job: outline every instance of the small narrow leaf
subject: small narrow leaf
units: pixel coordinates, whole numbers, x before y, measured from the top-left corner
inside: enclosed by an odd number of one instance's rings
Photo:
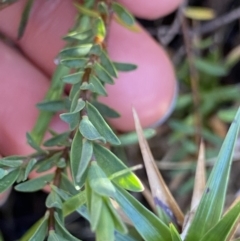
[[[63,39],[67,41],[80,40],[82,41],[87,39],[92,36],[93,33],[92,29],[87,29],[86,31],[86,29],[82,31],[72,31],[68,33],[68,34],[63,37]],[[81,67],[83,67],[82,65]]]
[[[118,187],[115,187],[117,191],[116,196],[115,198],[118,203],[124,212],[132,222],[139,233],[145,241],[172,241],[170,231],[168,227],[157,217],[147,209],[139,202],[132,196],[126,191]]]
[[[94,154],[98,164],[106,174],[109,177],[116,173],[117,173],[124,170],[128,170],[128,167],[110,151],[107,149],[99,145],[95,144],[94,147]],[[128,171],[122,175],[117,177],[112,180],[121,187],[131,191],[138,192],[142,191],[143,190],[143,186],[140,181],[134,173],[130,171]]]
[[[213,19],[214,17],[215,19],[215,14],[214,10],[210,9],[211,8],[197,7],[186,7],[183,12],[186,17],[196,20],[200,20],[204,21]]]
[[[99,112],[102,116],[109,118],[116,118],[120,117],[120,114],[113,109],[102,103],[100,102],[95,101],[91,102],[94,106]]]
[[[56,223],[55,224],[56,232],[62,237],[69,241],[80,241],[80,240],[76,238],[68,232],[68,230],[63,226],[57,213],[55,211],[54,215]]]
[[[23,182],[24,181],[28,178],[29,173],[33,170],[34,167],[37,162],[38,161],[34,158],[32,158],[28,163],[25,170]]]
[[[47,233],[48,221],[49,213],[47,212],[40,222],[39,221],[37,228],[36,226],[33,234],[28,240],[29,241],[44,241],[45,239],[45,237]],[[20,240],[22,241],[22,239]]]
[[[101,169],[96,162],[92,162],[89,168],[88,173],[88,181],[90,186],[92,190],[101,196],[114,197],[115,195],[115,189],[113,185],[110,180],[109,180],[105,174]]]
[[[25,29],[27,25],[30,14],[30,12],[32,8],[33,2],[34,4],[34,0],[28,0],[25,5],[21,18],[20,24],[18,30],[18,39],[19,39],[23,36]]]
[[[64,100],[54,100],[52,101],[45,101],[41,102],[36,105],[39,110],[54,112],[58,112],[61,111],[65,109],[65,105]]]
[[[61,60],[61,63],[69,68],[74,69],[82,68],[85,67],[88,61],[88,59],[86,58],[65,58]]]
[[[41,153],[45,152],[45,153],[47,152],[42,149],[41,148],[33,138],[30,133],[26,133],[27,141],[30,146],[37,151]]]
[[[95,63],[94,67],[93,68],[94,72],[95,70],[96,75],[103,83],[114,84],[114,81],[111,76],[104,67],[99,64],[99,63]]]
[[[69,241],[67,240],[61,236],[55,233],[55,231],[51,230],[49,233],[48,240],[46,241]]]
[[[32,192],[40,190],[48,183],[51,182],[54,176],[54,174],[48,174],[43,176],[42,176],[38,178],[33,179],[17,185],[16,187],[15,185],[15,190],[23,192]]]
[[[94,92],[95,92],[100,95],[107,96],[107,94],[106,90],[100,81],[96,76],[92,75],[91,75],[90,79],[90,83],[94,86]]]
[[[101,63],[101,64],[107,71],[110,75],[116,78],[118,77],[116,68],[112,61],[109,58],[106,52],[104,51],[103,50],[100,57]]]
[[[125,23],[130,26],[134,25],[135,22],[133,17],[129,12],[128,10],[118,3],[114,2],[113,1],[112,7],[114,11],[121,20]]]
[[[60,52],[60,56],[62,59],[72,57],[70,58],[75,57],[83,57],[87,55],[92,47],[92,44],[83,44],[85,45],[81,45],[73,47],[66,48],[61,51]]]
[[[96,92],[93,84],[91,83],[90,83],[85,82],[81,84],[80,89],[83,90],[90,90],[92,92]]]
[[[52,190],[48,195],[47,199],[46,200],[46,207],[49,208],[56,208],[61,209],[62,207],[62,202],[60,198],[56,192]]]
[[[240,202],[238,202],[235,206],[230,209],[217,224],[204,235],[200,241],[217,241],[215,240],[222,241],[228,241],[231,236],[232,232],[231,233],[232,230],[238,223],[240,215]]]
[[[70,133],[68,130],[68,132],[64,132],[53,137],[49,139],[45,142],[44,141],[44,146],[49,147],[58,146],[67,145],[65,144],[69,141],[69,137]]]
[[[81,156],[79,165],[76,178],[77,182],[81,182],[80,181],[89,164],[93,154],[93,147],[92,142],[89,141],[85,139],[83,139],[82,144]]]
[[[118,71],[126,72],[135,70],[137,69],[137,65],[132,64],[128,63],[113,62],[113,63],[115,67]]]
[[[98,140],[104,142],[102,143],[106,143],[106,142],[105,138],[101,135],[95,127],[95,125],[91,122],[87,116],[83,116],[81,121],[80,124],[79,128],[80,132],[86,139],[94,141],[94,140]]]
[[[0,179],[1,179],[7,175],[9,174],[9,170],[4,169],[0,168]]]
[[[235,141],[236,141],[238,135],[240,123],[240,109],[239,109],[225,139],[222,146],[216,163],[210,175],[208,180],[201,200],[193,220],[186,237],[185,241],[200,240],[212,227],[216,225],[220,218],[221,217],[226,194],[227,185],[229,177],[230,170]],[[197,228],[198,232],[195,232]]]
[[[62,80],[64,83],[73,84],[81,83],[82,82],[82,78],[84,74],[84,71],[80,71],[78,72],[64,76],[62,79]]]
[[[16,168],[22,165],[23,163],[23,159],[27,158],[26,157],[20,156],[7,156],[9,157],[5,157],[1,159],[0,160],[0,166],[2,166]]]
[[[135,110],[133,108],[133,113],[135,124],[136,130],[138,135],[139,143],[143,158],[147,173],[148,177],[153,198],[154,198],[155,204],[159,212],[159,216],[164,219],[166,223],[170,222],[174,222],[181,225],[183,223],[184,217],[182,212],[179,207],[177,203],[170,192],[159,171],[156,165],[153,157],[147,142],[144,137],[143,133],[139,119]]]
[[[16,181],[20,173],[20,171],[21,170],[17,169],[11,172],[7,175],[3,177],[0,181],[0,193],[4,192],[5,191],[10,187],[12,186],[15,181]]]
[[[96,22],[96,26],[94,30],[95,30],[95,34],[99,41],[102,42],[104,39],[106,35],[106,30],[104,22],[101,17],[99,18],[97,18]]]
[[[101,17],[99,13],[98,12],[91,9],[85,7],[81,4],[78,4],[76,3],[74,4],[78,11],[84,14],[85,15],[92,17],[97,18]]]
[[[175,227],[171,222],[170,225],[170,230],[172,238],[172,241],[182,241],[182,240],[178,232]]]
[[[119,139],[117,137],[106,122],[98,111],[93,105],[88,102],[87,103],[87,112],[90,120],[96,128],[99,133],[105,138],[107,142],[111,143],[113,145],[119,145],[120,143]]]

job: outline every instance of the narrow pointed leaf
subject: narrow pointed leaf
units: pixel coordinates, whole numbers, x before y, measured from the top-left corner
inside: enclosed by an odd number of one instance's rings
[[[178,232],[175,227],[171,222],[170,225],[170,230],[172,238],[172,241],[182,241],[182,240]]]
[[[2,166],[16,168],[22,165],[23,163],[23,159],[27,158],[26,157],[20,156],[10,156],[0,159],[0,166]]]
[[[139,233],[145,241],[172,241],[170,231],[168,227],[157,217],[147,209],[139,202],[132,196],[126,191],[118,187],[115,187],[117,191],[116,196],[116,200],[122,209],[128,217],[132,222]]]
[[[47,152],[43,150],[37,143],[33,138],[31,134],[30,133],[26,133],[27,141],[30,146],[37,151],[41,153],[42,153],[46,152],[45,153]]]
[[[11,172],[7,175],[3,177],[0,181],[0,193],[4,192],[5,191],[10,187],[12,186],[15,181],[16,181],[20,173],[20,171],[21,170],[17,169]]]
[[[78,11],[84,14],[85,15],[92,17],[97,18],[101,17],[99,13],[98,12],[93,10],[86,7],[81,4],[78,4],[76,3],[74,4]]]
[[[82,85],[80,87],[81,90],[90,90],[92,92],[96,92],[95,89],[94,85],[91,83],[84,82],[83,84],[82,82]]]
[[[153,198],[154,198],[155,204],[159,212],[159,216],[164,219],[166,223],[173,222],[177,224],[183,224],[184,216],[177,203],[170,192],[159,171],[157,167],[149,147],[143,133],[139,119],[135,110],[133,108],[133,114],[135,123],[135,127],[138,135],[139,143],[143,158],[147,173],[148,177]]]
[[[80,181],[89,164],[93,154],[93,147],[92,142],[89,141],[85,139],[83,139],[82,144],[82,148],[80,161],[78,169],[76,178],[77,182],[81,182]]]
[[[54,112],[56,112],[61,111],[65,109],[65,105],[64,100],[54,100],[52,101],[45,101],[41,102],[36,105],[39,110]]]
[[[61,209],[62,207],[62,202],[60,198],[56,192],[55,191],[51,191],[46,200],[46,207],[51,208],[56,208]]]
[[[99,112],[102,116],[109,118],[116,118],[120,117],[120,114],[113,109],[102,103],[101,102],[93,101],[92,103],[94,106]]]
[[[17,185],[16,187],[15,185],[15,190],[23,192],[32,192],[40,190],[48,183],[51,182],[54,176],[54,174],[48,174],[43,176],[42,176],[38,178],[33,179]]]
[[[128,63],[113,62],[114,65],[118,72],[119,71],[126,72],[135,70],[137,69],[137,65],[132,64]]]
[[[98,111],[93,105],[88,102],[87,103],[87,112],[90,120],[96,128],[101,135],[106,139],[106,141],[113,145],[119,145],[120,143],[119,139],[117,137],[109,126]]]
[[[94,86],[94,92],[95,92],[100,95],[107,96],[107,93],[105,88],[100,81],[95,75],[91,75],[90,79],[90,83]]]
[[[108,209],[105,203],[104,204],[102,207],[100,218],[96,231],[96,241],[114,241],[114,224],[111,217],[111,214]]]
[[[9,174],[9,170],[4,169],[0,168],[0,179],[1,179],[7,175]]]
[[[24,182],[28,177],[29,173],[32,171],[35,166],[35,165],[37,162],[38,161],[34,158],[32,158],[28,163],[25,170],[24,177]]]
[[[79,129],[81,133],[86,139],[94,141],[94,140],[98,140],[104,142],[102,143],[106,143],[106,140],[99,132],[95,127],[94,123],[91,122],[87,116],[83,116],[81,121],[80,124]]]
[[[82,78],[84,74],[84,71],[80,71],[69,75],[64,76],[62,79],[62,80],[64,83],[73,84],[81,83],[82,82]]]
[[[56,231],[50,231],[49,233],[48,240],[46,241],[68,241],[68,240],[59,235],[54,232]]]
[[[69,132],[64,132],[53,137],[49,139],[45,142],[44,141],[44,146],[49,147],[57,146],[66,145],[66,144],[69,140],[69,138],[70,132],[68,131]]]
[[[107,71],[110,75],[116,78],[118,77],[116,68],[115,67],[113,63],[109,58],[106,52],[104,51],[103,50],[100,57],[101,61],[101,64]]]
[[[113,1],[112,7],[114,11],[120,19],[128,25],[130,25],[128,26],[134,25],[135,22],[133,17],[129,12],[128,10],[118,3],[114,2]]]
[[[65,58],[61,60],[61,63],[69,68],[74,69],[82,68],[86,66],[88,59],[86,58]]]
[[[98,38],[100,41],[101,42],[103,41],[106,35],[106,30],[104,22],[101,17],[99,18],[97,18],[95,30],[95,34]]]
[[[25,29],[27,25],[30,14],[30,13],[34,0],[28,0],[25,5],[21,18],[20,24],[18,30],[18,39],[19,39],[23,36]]]
[[[114,84],[114,81],[111,76],[104,67],[99,64],[99,63],[95,63],[94,68],[93,68],[96,74],[96,75],[102,82],[110,84]]]
[[[113,197],[115,196],[115,189],[113,185],[110,180],[109,180],[105,174],[97,164],[96,162],[92,162],[90,168],[89,166],[88,174],[88,178],[89,184],[92,190],[93,190],[98,194],[102,196]]]
[[[217,224],[204,235],[200,241],[217,241],[215,240],[222,241],[228,241],[231,236],[232,233],[231,232],[232,230],[238,223],[240,215],[240,202],[238,202],[234,207],[229,210]]]
[[[113,174],[128,168],[125,164],[121,162],[121,160],[117,158],[114,154],[104,147],[96,144],[94,146],[94,154],[98,164],[106,174],[109,178]],[[131,191],[138,192],[142,191],[143,190],[143,186],[138,178],[133,172],[130,171],[126,173],[113,179],[113,182],[126,189]]]
[[[81,45],[73,47],[66,48],[61,51],[60,52],[60,57],[64,59],[64,58],[75,57],[82,57],[86,56],[89,52],[92,46],[92,44],[83,44],[85,45]]]
[[[49,213],[46,213],[42,220],[38,223],[38,225],[34,231],[35,231],[32,236],[27,240],[29,241],[44,241],[45,239],[45,237],[47,233],[48,221]],[[21,241],[23,241],[22,238]]]
[[[54,215],[56,223],[55,224],[56,232],[61,236],[69,241],[78,241],[80,240],[76,238],[71,234],[69,233],[67,229],[63,226],[57,213],[55,211]]]
[[[211,173],[206,185],[202,198],[200,202],[194,218],[190,227],[187,235],[185,240],[188,241],[195,240],[199,240],[218,222],[222,214],[222,212],[226,194],[226,190],[228,181],[234,147],[235,142],[238,135],[240,122],[240,109],[239,109],[225,139],[222,146],[216,163]],[[198,232],[195,232],[197,228]]]

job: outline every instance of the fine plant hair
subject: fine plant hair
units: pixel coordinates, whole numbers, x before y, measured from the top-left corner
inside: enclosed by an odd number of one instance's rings
[[[238,198],[223,217],[223,207],[225,200],[234,146],[238,134],[240,123],[240,111],[238,111],[220,151],[217,161],[206,183],[205,178],[203,142],[200,149],[200,157],[198,161],[192,204],[188,213],[184,216],[170,192],[157,168],[145,138],[149,133],[142,130],[136,111],[133,112],[138,137],[154,202],[156,214],[150,211],[128,192],[143,192],[143,186],[140,180],[133,172],[133,168],[129,168],[110,150],[128,143],[129,139],[119,138],[104,119],[120,117],[118,113],[98,101],[98,96],[107,96],[106,85],[114,83],[119,71],[133,71],[138,67],[132,63],[121,63],[111,61],[107,52],[107,39],[109,32],[109,25],[112,19],[131,31],[136,29],[134,18],[121,4],[111,0],[85,0],[74,3],[77,10],[77,14],[74,26],[63,38],[66,42],[65,46],[59,53],[55,60],[57,67],[44,100],[36,105],[39,110],[39,117],[32,131],[26,134],[28,144],[34,149],[34,153],[26,156],[10,156],[0,159],[0,192],[4,192],[16,182],[15,190],[22,192],[34,192],[42,189],[47,185],[50,191],[46,199],[46,211],[44,216],[37,222],[21,237],[19,241],[67,241],[75,241],[79,240],[68,231],[64,222],[65,217],[76,212],[89,221],[91,229],[94,233],[97,241],[135,241],[139,240],[154,241],[225,241],[230,240],[236,230],[240,215],[240,203]],[[60,119],[69,125],[69,130],[59,134],[49,128],[49,124],[54,115],[61,112]],[[34,0],[27,0],[19,27],[18,38],[22,37],[27,24]],[[28,176],[33,170],[42,175],[34,179],[28,180]],[[66,84],[70,85],[69,95],[65,97],[64,92]],[[0,9],[15,1],[4,1],[4,6],[0,0]],[[45,140],[46,133],[50,134],[50,138]],[[50,169],[54,171],[46,173]]]

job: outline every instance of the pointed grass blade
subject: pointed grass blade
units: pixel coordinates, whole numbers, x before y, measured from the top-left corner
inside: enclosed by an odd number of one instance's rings
[[[185,241],[200,240],[211,228],[215,226],[221,217],[226,194],[227,185],[229,177],[230,169],[234,147],[235,142],[238,135],[240,122],[240,109],[239,109],[225,139],[222,146],[216,163],[211,173],[206,185],[202,198],[200,202],[193,220],[186,237]],[[198,230],[198,232],[195,231]]]
[[[138,135],[139,143],[142,154],[146,169],[150,185],[155,204],[159,213],[160,217],[164,219],[166,223],[173,222],[182,225],[184,217],[179,207],[171,194],[160,173],[156,165],[153,157],[147,142],[144,136],[140,123],[138,116],[135,110],[133,108],[133,113],[135,124],[136,131]]]
[[[128,217],[132,222],[139,233],[145,241],[172,241],[170,231],[168,227],[156,216],[147,209],[139,202],[125,190],[116,186],[117,193],[116,194],[116,198],[115,198],[119,205]]]

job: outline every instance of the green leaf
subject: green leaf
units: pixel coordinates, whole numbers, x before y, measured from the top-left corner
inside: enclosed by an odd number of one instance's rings
[[[60,198],[56,192],[52,190],[48,195],[47,199],[46,200],[46,207],[49,208],[57,208],[61,209],[63,205],[62,206],[62,202]]]
[[[63,37],[64,40],[67,41],[71,42],[72,41],[78,40],[83,41],[87,39],[92,38],[90,37],[94,34],[93,33],[92,29],[87,29],[86,31],[86,29],[82,31],[72,31],[68,33],[68,34]]]
[[[83,116],[81,121],[80,123],[79,130],[80,132],[86,139],[94,141],[94,140],[98,140],[104,142],[102,143],[106,143],[106,142],[105,138],[101,135],[89,119],[88,116]]]
[[[93,147],[92,143],[85,139],[83,139],[82,143],[81,156],[79,164],[76,178],[77,182],[81,182],[80,181],[89,164],[93,154]]]
[[[91,83],[84,82],[83,84],[82,82],[82,85],[80,87],[81,90],[90,90],[91,92],[95,92],[95,89],[93,84]]]
[[[169,227],[170,225],[170,230],[172,238],[172,241],[182,241],[181,237],[174,225],[171,223],[170,223]],[[206,240],[208,240],[207,238]]]
[[[111,143],[113,145],[119,145],[120,143],[119,139],[117,137],[106,122],[98,111],[93,105],[88,102],[87,103],[87,110],[88,116],[90,120],[100,134],[105,138],[107,142]]]
[[[224,76],[226,76],[228,73],[227,69],[222,65],[224,64],[218,64],[210,62],[206,60],[200,59],[196,59],[194,63],[197,69],[205,73],[210,75],[219,77]]]
[[[60,52],[60,56],[62,59],[72,57],[70,58],[75,57],[83,57],[87,55],[92,47],[92,44],[85,44],[77,46],[74,47],[70,47],[66,48],[61,51]]]
[[[73,84],[81,83],[82,82],[82,78],[84,74],[84,71],[80,71],[78,72],[64,76],[62,79],[62,80],[64,83]]]
[[[122,146],[128,146],[134,144],[136,144],[138,141],[137,133],[135,132],[131,132],[129,133],[123,134],[119,136],[118,136]],[[150,129],[147,129],[143,130],[144,136],[147,139],[151,138],[156,135],[156,130],[154,129],[148,128]]]
[[[25,29],[27,25],[30,14],[30,13],[34,0],[28,0],[25,5],[24,8],[21,18],[20,24],[18,30],[18,41],[23,36]]]
[[[86,192],[84,191],[82,191],[77,194],[73,196],[66,200],[63,204],[63,215],[66,216],[67,216],[72,213],[77,209],[86,203]]]
[[[96,231],[96,241],[114,241],[114,223],[112,219],[111,214],[108,209],[105,203],[103,203],[100,217]]]
[[[112,3],[112,7],[117,16],[125,23],[130,26],[134,25],[135,23],[133,16],[130,14],[128,10],[118,3],[114,2]]]
[[[100,57],[101,63],[101,64],[106,70],[110,75],[116,78],[118,77],[117,71],[113,63],[109,58],[106,52],[104,51],[103,50]]]
[[[61,62],[61,63],[69,68],[73,69],[84,68],[86,65],[88,61],[88,58],[64,58],[66,59],[62,59]]]
[[[0,168],[0,179],[1,179],[7,175],[9,174],[9,170],[4,169]]]
[[[123,170],[128,169],[128,167],[110,151],[104,147],[101,146],[95,143],[94,148],[94,154],[98,164],[106,174],[108,177],[114,174]],[[131,191],[138,192],[143,190],[143,187],[140,181],[137,177],[133,172],[130,171],[126,173],[113,179],[114,182],[123,188],[124,188]]]
[[[95,161],[93,163],[92,161],[88,171],[88,179],[91,189],[101,196],[114,197],[115,195],[115,189],[113,185],[109,179],[107,178],[105,174],[98,165]]]
[[[94,18],[98,18],[101,17],[99,13],[98,12],[88,8],[80,4],[74,3],[76,4],[74,4],[78,11],[83,14]]]
[[[94,28],[95,34],[98,38],[100,38],[101,41],[103,41],[106,35],[106,30],[104,22],[100,16],[98,19],[97,17],[96,23],[96,27]]]
[[[119,71],[126,72],[135,70],[136,68],[137,70],[137,65],[132,64],[128,63],[113,62],[114,65],[118,72]]]
[[[121,208],[128,217],[132,222],[139,233],[145,241],[172,241],[170,231],[168,227],[156,216],[147,209],[139,202],[132,196],[126,191],[116,186],[117,193],[115,198]]]
[[[31,235],[29,239],[23,239],[22,237],[21,241],[25,240],[28,241],[44,241],[45,239],[45,237],[47,233],[48,224],[49,212],[47,212],[44,217],[40,220],[38,221],[40,222],[36,223],[35,229],[32,231],[35,233],[28,233]]]
[[[80,163],[82,152],[82,140],[83,138],[78,130],[77,130],[74,136],[73,141],[71,146],[70,157],[70,162],[72,176],[76,185],[77,181],[76,178],[78,174],[78,170]]]
[[[204,235],[200,241],[217,241],[215,240],[222,241],[228,241],[232,234],[232,231],[237,224],[239,220],[240,212],[240,202],[238,202],[233,208],[232,207],[217,224]]]
[[[96,62],[94,65],[93,69],[96,74],[96,75],[103,83],[114,84],[114,81],[111,76],[103,66]]]
[[[17,169],[11,172],[7,175],[3,177],[0,181],[0,193],[4,192],[6,190],[13,185],[13,184],[17,179],[19,175],[20,171],[21,170]]]
[[[61,236],[55,233],[55,231],[51,230],[49,233],[48,240],[46,241],[69,241],[67,240]]]
[[[45,153],[47,152],[43,150],[37,143],[33,138],[31,134],[30,133],[26,133],[27,141],[30,146],[34,149],[40,153]]]
[[[25,181],[28,177],[29,173],[33,170],[34,167],[37,162],[38,161],[34,158],[32,158],[28,163],[25,170],[23,181]]]
[[[49,139],[45,142],[44,141],[44,146],[49,147],[57,146],[61,146],[66,145],[66,144],[69,140],[69,138],[70,132],[68,131],[66,132],[64,132],[53,137]]]
[[[40,162],[39,166],[37,170],[37,174],[38,173],[44,172],[50,169],[58,162],[61,157],[63,153],[61,151],[59,152],[58,152],[46,159]]]
[[[114,223],[115,229],[119,232],[123,234],[127,234],[127,230],[128,231],[126,226],[120,217],[117,212],[114,208],[112,204],[109,199],[104,201],[106,202],[106,203],[110,213],[111,213],[112,219]]]
[[[89,53],[89,55],[93,55],[100,56],[102,51],[102,49],[101,45],[97,44],[93,45]]]
[[[60,118],[64,121],[69,124],[71,130],[74,130],[77,126],[79,124],[80,118],[80,114],[79,112],[84,108],[85,104],[85,103],[82,99],[78,99],[77,101],[77,105],[75,106],[73,106],[75,110],[71,110],[72,112],[60,114]],[[72,106],[71,108],[72,109]]]
[[[41,102],[36,105],[38,109],[44,111],[57,112],[61,111],[65,109],[65,104],[64,100],[48,100],[50,101],[45,101]]]
[[[94,92],[95,92],[100,95],[107,96],[107,94],[106,90],[100,81],[95,75],[91,75],[90,78],[90,82],[94,87]]]
[[[47,174],[49,175],[45,175],[38,178],[33,179],[17,185],[16,187],[15,185],[15,190],[23,192],[32,192],[40,190],[48,183],[51,182],[54,176],[54,174]]]
[[[55,211],[54,215],[56,223],[55,221],[55,224],[56,232],[62,237],[68,240],[69,241],[78,241],[80,240],[76,238],[68,232],[68,230],[63,226],[57,213]]]
[[[240,109],[239,109],[225,139],[220,151],[217,161],[210,175],[205,189],[201,200],[197,209],[193,220],[186,237],[185,241],[199,240],[218,222],[222,214],[223,207],[225,199],[227,186],[234,148],[235,141],[238,135],[240,122]],[[195,231],[198,230],[198,232]]]
[[[101,102],[93,101],[92,103],[102,116],[104,116],[110,118],[116,118],[120,117],[120,114],[113,109],[102,103]]]
[[[26,159],[26,157],[20,156],[7,156],[9,157],[5,157],[1,159],[0,160],[0,166],[4,166],[9,167],[16,168],[22,165],[23,163],[23,159]]]

